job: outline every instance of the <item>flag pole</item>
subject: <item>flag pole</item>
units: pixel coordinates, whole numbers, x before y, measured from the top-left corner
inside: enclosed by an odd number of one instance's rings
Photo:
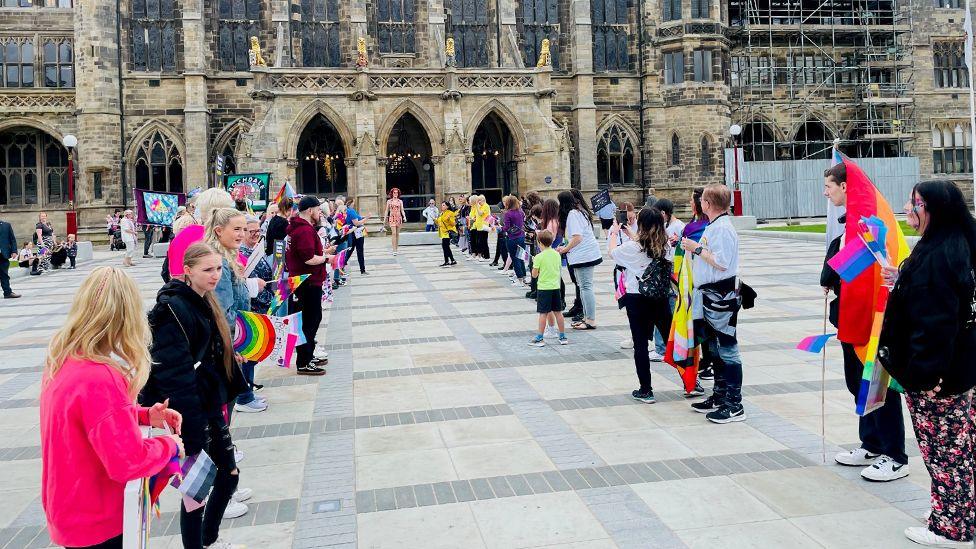
[[[974,90],[973,59],[973,52],[974,40],[972,24],[970,0],[966,0],[966,10],[964,24],[966,35],[965,47],[966,47],[965,55],[969,84],[970,119],[971,159],[973,174],[974,211],[976,211],[976,147],[972,146],[976,143],[976,90]]]
[[[822,358],[821,373],[821,434],[822,456],[823,463],[827,464],[826,455],[825,428],[825,383],[826,361],[826,344],[821,351]],[[829,297],[825,292],[824,303],[823,334],[826,335],[827,333],[828,303]]]

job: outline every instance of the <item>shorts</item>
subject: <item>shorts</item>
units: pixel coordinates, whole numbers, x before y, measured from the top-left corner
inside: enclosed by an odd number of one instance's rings
[[[537,312],[540,314],[547,314],[551,312],[560,312],[565,307],[560,294],[560,290],[556,289],[554,290],[537,290],[537,295],[536,299],[537,303]]]

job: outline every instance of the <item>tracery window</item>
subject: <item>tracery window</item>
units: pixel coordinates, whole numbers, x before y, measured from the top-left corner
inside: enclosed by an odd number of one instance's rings
[[[663,21],[669,21],[680,20],[682,16],[681,4],[681,0],[662,0],[662,16]]]
[[[972,173],[973,169],[972,160],[972,143],[970,127],[968,123],[946,123],[937,125],[932,131],[933,173],[951,174]]]
[[[68,39],[46,39],[43,46],[44,68],[44,87],[74,88],[74,75],[72,41]]]
[[[450,32],[455,42],[457,65],[461,67],[485,67],[489,66],[488,38],[489,34],[488,30],[489,22],[487,0],[451,0]]]
[[[130,30],[132,71],[164,72],[177,70],[177,57],[178,41],[182,27],[182,20],[175,0],[132,0]]]
[[[339,0],[301,0],[301,23],[295,28],[295,32],[300,35],[302,47],[302,65],[306,67],[337,67],[341,65],[342,59],[340,50],[339,21]]]
[[[619,124],[613,124],[603,133],[598,143],[597,152],[598,186],[604,188],[627,185],[633,185],[635,181],[635,144],[628,133]]]
[[[627,71],[629,67],[628,37],[630,33],[627,0],[591,0],[592,42],[593,70],[597,72],[614,71]]]
[[[672,166],[679,166],[681,159],[680,139],[676,133],[672,134],[671,141],[671,146],[669,158],[670,164]]]
[[[558,39],[560,30],[557,0],[521,0],[520,8],[521,12],[520,27],[521,47],[525,64],[530,67],[536,64],[540,54],[542,41],[547,38],[550,40],[550,58],[553,69],[559,69],[559,56]]]
[[[135,159],[135,184],[136,188],[165,192],[182,192],[184,187],[183,180],[183,165],[181,155],[175,143],[160,131],[153,131],[139,146]]]
[[[968,87],[969,74],[964,59],[964,47],[962,43],[956,42],[937,42],[933,44],[934,58],[934,74],[935,86],[939,88],[957,88]]]
[[[0,133],[0,205],[15,206],[37,205],[41,203],[50,204],[60,204],[67,201],[67,152],[58,140],[46,133],[28,127],[17,127]]]
[[[250,69],[249,53],[250,49],[250,37],[260,35],[261,0],[219,0],[217,4],[218,54],[221,70],[230,71],[246,71]]]
[[[12,38],[5,41],[0,42],[0,77],[0,87],[34,87],[34,46],[30,39],[22,38]]]
[[[415,0],[377,0],[376,7],[376,15],[379,51],[380,53],[403,54],[414,53],[416,49],[415,41]]]

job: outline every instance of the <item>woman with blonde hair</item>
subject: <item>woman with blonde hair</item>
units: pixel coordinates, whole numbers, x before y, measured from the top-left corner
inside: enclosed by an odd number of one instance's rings
[[[231,336],[224,309],[218,301],[214,291],[222,278],[227,259],[206,243],[198,242],[188,247],[183,256],[183,274],[170,280],[158,293],[156,304],[148,316],[154,339],[151,349],[153,368],[142,394],[143,401],[167,400],[183,417],[182,431],[188,455],[196,455],[204,450],[218,468],[214,485],[205,507],[191,511],[181,506],[180,526],[183,545],[185,549],[226,549],[234,546],[219,538],[220,519],[237,517],[247,513],[247,506],[232,499],[239,481],[237,462],[224,408],[246,389],[246,382],[235,358]]]
[[[475,254],[479,262],[490,260],[490,252],[488,244],[489,225],[488,219],[491,214],[490,208],[487,204],[485,195],[472,195],[473,200],[471,209],[472,227],[472,238],[477,240],[477,247],[475,247]]]
[[[122,239],[125,245],[125,252],[123,260],[123,265],[129,267],[134,266],[132,259],[135,254],[135,250],[138,244],[138,235],[136,230],[136,226],[132,210],[125,210],[122,218],[120,222],[121,232]]]
[[[54,543],[68,547],[122,548],[124,487],[128,481],[155,475],[176,456],[183,457],[183,442],[178,434],[144,439],[138,425],[169,426],[176,434],[181,432],[182,417],[164,400],[148,408],[135,406],[135,397],[146,382],[150,367],[149,344],[151,338],[138,285],[119,268],[99,267],[85,280],[76,294],[66,322],[51,340],[44,369],[40,402],[42,465],[42,503],[47,519],[49,535]]]

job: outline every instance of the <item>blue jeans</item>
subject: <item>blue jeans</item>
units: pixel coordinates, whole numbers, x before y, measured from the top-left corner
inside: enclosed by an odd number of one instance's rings
[[[525,247],[525,236],[517,238],[509,238],[506,240],[510,258],[511,258],[516,277],[523,280],[525,276],[525,265],[523,261],[518,258],[518,250]]]
[[[664,356],[666,349],[667,340],[663,336],[659,330],[655,327],[653,334],[655,345],[655,350],[658,355]],[[676,295],[672,292],[669,297],[669,302],[672,313],[673,313],[676,301]]]
[[[596,304],[595,295],[593,289],[593,276],[595,268],[593,265],[588,267],[573,267],[573,271],[580,291],[580,298],[583,306],[584,314],[584,319],[596,320]]]
[[[250,361],[246,361],[240,365],[244,377],[247,382],[252,388],[247,391],[240,394],[237,398],[237,404],[245,405],[255,400],[255,396],[253,390],[253,383],[254,379],[256,362]]]
[[[436,228],[435,225],[431,224],[426,224],[425,228],[425,232],[434,232]]]
[[[735,405],[741,403],[741,391],[743,376],[741,358],[738,350],[737,343],[724,344],[714,335],[707,343],[713,355],[721,359],[713,364],[714,380],[713,393],[720,406],[725,405]]]

